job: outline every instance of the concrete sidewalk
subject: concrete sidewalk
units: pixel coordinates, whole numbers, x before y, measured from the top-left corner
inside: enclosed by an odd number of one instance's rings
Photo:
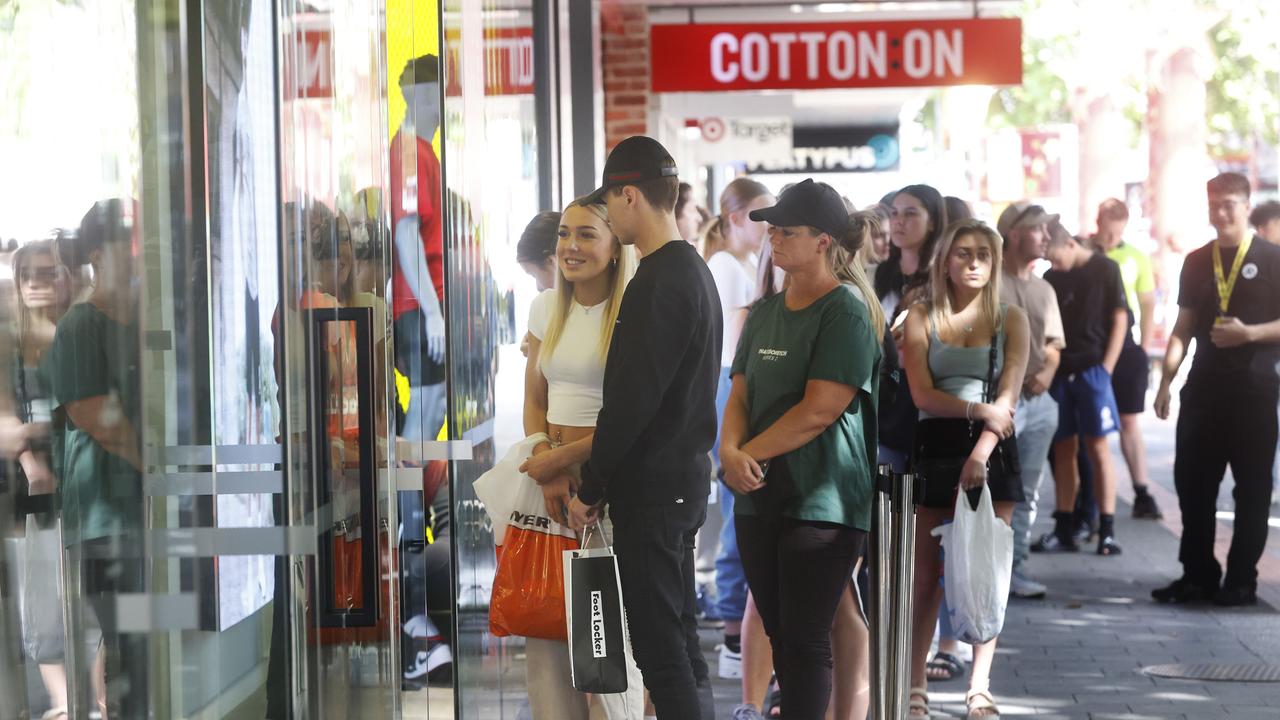
[[[1042,718],[1046,720],[1130,720],[1280,718],[1280,684],[1168,680],[1146,676],[1141,668],[1172,663],[1280,664],[1280,577],[1280,540],[1274,532],[1260,568],[1258,607],[1223,610],[1210,605],[1166,606],[1150,600],[1150,591],[1178,577],[1182,570],[1176,559],[1180,518],[1172,488],[1172,424],[1150,418],[1146,428],[1154,493],[1166,517],[1163,521],[1131,520],[1129,476],[1117,449],[1115,453],[1121,479],[1117,532],[1125,553],[1117,557],[1099,557],[1089,548],[1077,554],[1031,556],[1031,574],[1050,588],[1049,597],[1035,601],[1011,600],[992,675],[992,690],[1004,716]],[[964,680],[933,684],[930,693],[935,718],[964,718]],[[1219,557],[1224,560],[1230,533],[1230,478],[1226,479],[1220,504]],[[738,683],[717,680],[718,717],[728,718],[741,693]],[[1043,511],[1032,536],[1051,530],[1051,520]],[[714,633],[706,633],[709,660],[715,673]],[[1052,499],[1052,480],[1047,474],[1041,496]]]

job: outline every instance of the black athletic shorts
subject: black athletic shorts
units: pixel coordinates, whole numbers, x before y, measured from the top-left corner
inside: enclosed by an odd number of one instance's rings
[[[1132,414],[1140,414],[1144,412],[1150,374],[1148,355],[1144,349],[1135,343],[1127,341],[1121,353],[1112,376],[1112,384],[1119,414],[1123,415]]]

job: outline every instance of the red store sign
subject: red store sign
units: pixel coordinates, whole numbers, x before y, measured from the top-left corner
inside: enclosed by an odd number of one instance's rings
[[[655,93],[735,90],[909,87],[977,84],[1014,86],[1022,82],[1022,27],[1020,19],[945,20],[821,23],[655,25],[651,27],[652,89]]]
[[[513,27],[486,30],[484,36],[485,96],[511,95],[529,95],[534,93],[534,61],[533,32],[531,27]],[[450,59],[445,68],[448,75],[445,91],[448,96],[461,96],[461,87],[458,82],[457,71],[462,50],[462,37],[460,31],[447,31],[446,36],[446,50]]]

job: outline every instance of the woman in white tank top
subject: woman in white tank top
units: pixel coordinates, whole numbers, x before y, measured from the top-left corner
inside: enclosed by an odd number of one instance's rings
[[[529,348],[525,382],[524,425],[527,436],[544,432],[551,441],[540,444],[523,470],[540,483],[550,517],[565,525],[565,508],[578,481],[578,469],[589,457],[596,418],[601,407],[605,361],[626,283],[634,272],[633,250],[622,245],[609,228],[604,204],[584,205],[575,200],[562,214],[556,251],[557,285],[536,297],[529,317]],[[640,720],[643,716],[643,683],[639,672],[628,655],[628,692],[614,695],[587,696],[572,688],[567,642],[527,638],[527,687],[534,720]],[[611,528],[603,519],[607,536]]]

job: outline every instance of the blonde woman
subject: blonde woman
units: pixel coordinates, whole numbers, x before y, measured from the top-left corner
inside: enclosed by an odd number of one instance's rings
[[[578,483],[578,467],[589,458],[596,419],[601,408],[605,362],[626,285],[634,271],[633,252],[621,244],[610,229],[605,205],[576,201],[565,209],[560,222],[556,248],[557,286],[538,295],[531,308],[529,322],[529,350],[525,381],[524,427],[528,436],[544,433],[550,440],[539,445],[522,470],[538,481],[543,491],[548,513],[558,523],[567,524],[565,510]],[[643,718],[643,683],[634,662],[628,661],[628,692],[588,697],[572,689],[567,645],[564,641],[527,638],[527,686],[534,720]]]
[[[862,550],[870,524],[872,474],[876,459],[876,413],[884,318],[855,256],[866,234],[856,234],[840,195],[827,185],[806,180],[783,192],[774,206],[751,212],[751,219],[767,222],[774,264],[788,274],[785,290],[754,306],[742,332],[732,370],[732,388],[722,430],[720,457],[726,484],[734,491],[736,536],[745,574],[770,643],[782,695],[781,715],[791,720],[821,720],[828,706],[832,679],[831,629]],[[857,289],[857,294],[844,284],[846,277]],[[752,717],[750,706],[739,717]]]
[[[1009,524],[1015,504],[1024,500],[1014,442],[1000,442],[1013,437],[1014,412],[1024,376],[1029,348],[1027,318],[1020,308],[999,303],[999,273],[1002,238],[980,221],[966,220],[951,224],[943,234],[929,274],[929,299],[910,308],[905,327],[904,362],[913,399],[920,412],[915,457],[917,471],[925,476],[926,491],[919,512],[916,541],[910,717],[929,717],[926,661],[943,591],[938,581],[941,562],[940,541],[930,533],[952,517],[958,491],[963,490],[971,495],[988,485],[998,518]],[[988,684],[996,640],[975,647],[967,704],[970,719],[999,715]]]

